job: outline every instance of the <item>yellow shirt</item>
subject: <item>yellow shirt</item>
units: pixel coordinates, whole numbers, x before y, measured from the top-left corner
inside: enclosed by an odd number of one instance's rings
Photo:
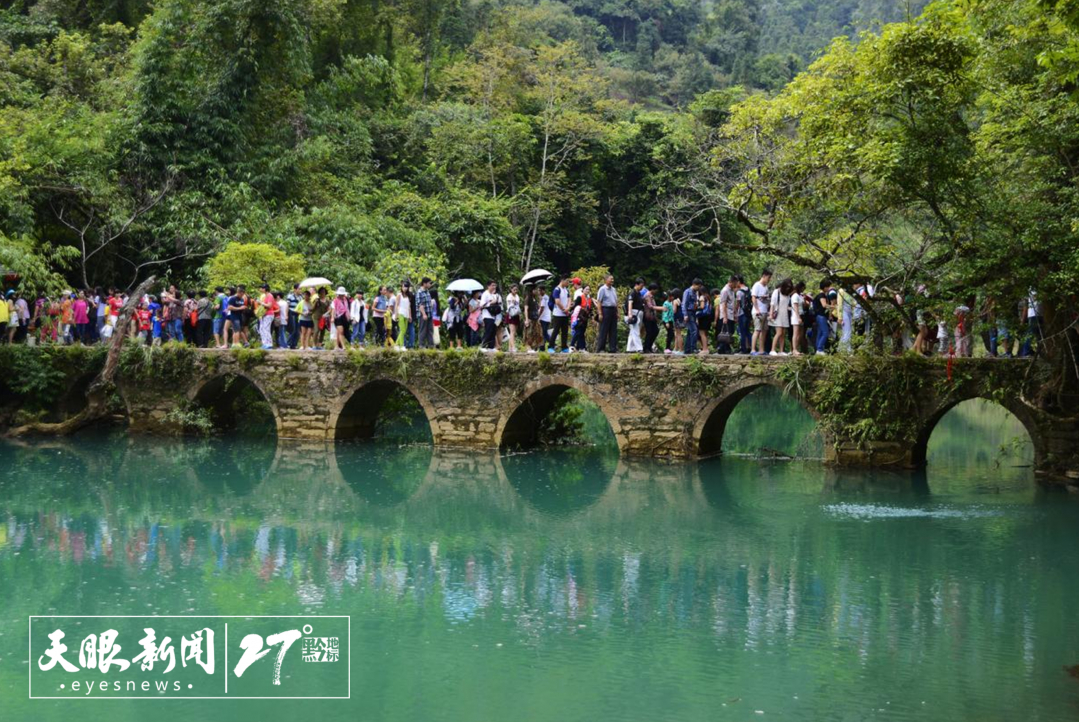
[[[10,314],[11,314],[8,301],[4,300],[5,301],[0,301],[0,323],[8,323],[10,319]]]

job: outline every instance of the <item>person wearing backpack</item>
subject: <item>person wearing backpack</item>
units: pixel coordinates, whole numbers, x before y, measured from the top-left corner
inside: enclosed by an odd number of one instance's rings
[[[196,303],[196,314],[195,343],[200,348],[207,348],[210,343],[210,338],[213,332],[214,305],[205,289],[198,292],[198,299]]]
[[[752,322],[753,301],[750,291],[742,275],[736,275],[738,283],[736,297],[739,311],[737,319],[737,325],[739,337],[739,354],[747,356],[750,352],[750,344],[752,336],[751,326]]]
[[[549,304],[552,316],[549,339],[549,352],[555,352],[556,339],[561,335],[561,353],[568,353],[568,342],[569,320],[572,298],[567,287],[568,279],[562,278],[552,292]]]

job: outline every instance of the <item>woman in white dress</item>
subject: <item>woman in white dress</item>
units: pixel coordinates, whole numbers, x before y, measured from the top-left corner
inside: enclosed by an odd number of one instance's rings
[[[805,304],[804,296],[805,286],[805,282],[799,282],[795,285],[793,294],[791,297],[791,322],[792,330],[791,351],[792,355],[798,356],[802,355],[801,350],[805,342],[805,335],[804,324],[802,316]]]
[[[769,325],[775,329],[772,347],[770,356],[784,356],[788,355],[785,350],[787,332],[791,325],[791,297],[793,293],[793,282],[789,278],[782,281],[779,287],[773,292],[771,300]]]
[[[508,345],[509,353],[516,353],[516,340],[517,330],[521,325],[522,309],[520,297],[518,293],[518,286],[515,284],[511,286],[510,291],[505,297],[505,324],[508,334]]]
[[[627,300],[627,311],[626,320],[629,330],[628,335],[627,352],[643,352],[643,345],[641,337],[643,302],[640,289],[635,288],[630,291]]]

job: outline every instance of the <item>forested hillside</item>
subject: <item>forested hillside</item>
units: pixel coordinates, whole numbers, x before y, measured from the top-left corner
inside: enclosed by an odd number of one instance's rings
[[[0,19],[0,262],[31,292],[74,283],[131,285],[151,273],[185,283],[205,283],[205,262],[232,241],[263,242],[300,257],[305,269],[352,288],[421,273],[512,279],[529,267],[610,266],[621,279],[638,275],[676,286],[699,274],[717,286],[732,269],[751,274],[766,262],[812,282],[826,275],[848,286],[864,278],[906,295],[925,284],[945,305],[971,291],[998,296],[1007,309],[1034,287],[1050,307],[1067,308],[1079,265],[1075,179],[1079,172],[1078,49],[1075,2],[981,0],[911,9],[894,2],[631,2],[453,3],[446,0],[232,0],[86,1],[7,2]]]

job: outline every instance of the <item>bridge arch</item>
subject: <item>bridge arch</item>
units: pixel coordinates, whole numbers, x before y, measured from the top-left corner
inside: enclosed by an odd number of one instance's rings
[[[271,400],[271,396],[257,379],[241,372],[226,371],[210,377],[203,382],[191,388],[188,394],[188,401],[195,406],[208,409],[216,429],[235,429],[240,421],[240,415],[236,405],[245,392],[252,391],[259,396],[269,410],[275,434],[280,437],[282,426],[280,412]]]
[[[572,376],[562,375],[547,375],[539,378],[528,384],[521,393],[516,396],[509,407],[509,411],[502,414],[495,432],[495,439],[499,448],[506,447],[535,445],[538,425],[551,411],[560,396],[568,390],[577,390],[600,408],[614,435],[621,453],[626,447],[626,439],[618,420],[619,416],[615,408],[600,394],[587,384]]]
[[[911,449],[911,464],[918,468],[924,467],[927,462],[929,440],[938,424],[948,412],[960,404],[968,401],[982,399],[1003,408],[1016,418],[1026,431],[1032,443],[1034,454],[1034,468],[1039,468],[1044,464],[1047,453],[1045,446],[1045,440],[1040,430],[1035,412],[1018,399],[1014,398],[997,399],[981,393],[969,393],[950,398],[930,413],[921,424],[921,429]]]
[[[709,402],[701,409],[693,423],[692,436],[690,441],[694,455],[700,457],[706,457],[720,454],[727,423],[735,408],[748,396],[759,389],[766,387],[777,388],[789,397],[795,399],[808,412],[815,422],[827,450],[831,442],[829,434],[819,423],[820,415],[797,394],[789,392],[785,383],[773,377],[755,377],[740,381],[726,388],[723,395]]]
[[[86,409],[89,403],[88,391],[98,376],[97,370],[84,372],[71,380],[49,406],[44,420],[51,422],[61,422],[73,418]],[[126,408],[127,403],[121,391],[120,396]]]
[[[425,394],[413,386],[392,378],[380,377],[367,380],[341,397],[330,411],[328,422],[328,428],[333,439],[340,440],[371,438],[375,433],[379,414],[384,404],[396,390],[402,390],[408,393],[419,403],[429,427],[432,440],[437,440],[437,414],[434,406]]]

